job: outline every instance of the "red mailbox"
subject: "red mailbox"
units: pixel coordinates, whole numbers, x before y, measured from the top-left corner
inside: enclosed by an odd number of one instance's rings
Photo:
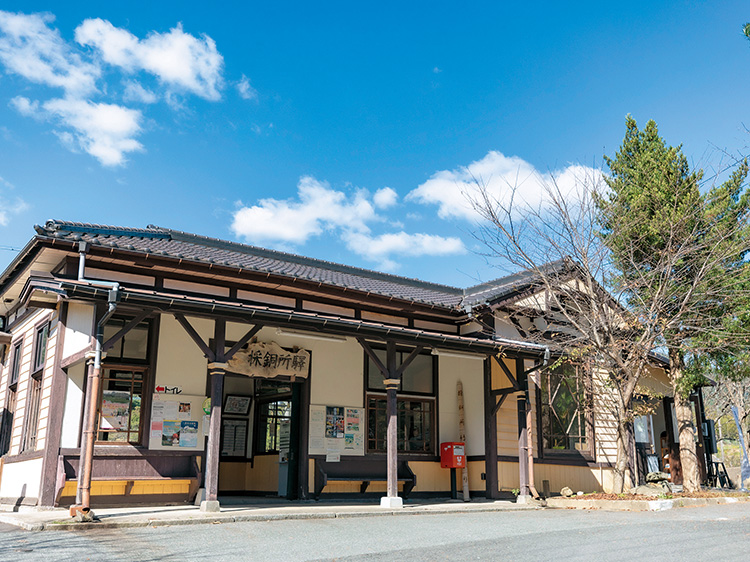
[[[465,445],[463,442],[446,442],[441,444],[440,450],[441,464],[441,468],[463,468],[466,466]]]

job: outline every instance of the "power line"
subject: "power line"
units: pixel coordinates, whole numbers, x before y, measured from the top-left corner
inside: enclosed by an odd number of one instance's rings
[[[10,246],[0,245],[0,250],[5,250],[10,251],[19,252],[22,250],[19,248],[12,247]]]

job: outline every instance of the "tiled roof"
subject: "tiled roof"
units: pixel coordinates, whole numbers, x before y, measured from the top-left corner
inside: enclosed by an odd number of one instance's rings
[[[529,270],[526,270],[468,288],[464,290],[464,299],[463,304],[466,306],[473,306],[490,301],[496,301],[526,288],[535,283],[538,279],[536,272]],[[543,266],[547,272],[562,272],[570,265],[563,259],[548,263]]]
[[[249,245],[221,240],[150,225],[144,229],[51,220],[35,228],[39,236],[74,241],[84,241],[104,247],[119,248],[145,254],[159,255],[203,263],[213,263],[243,270],[260,272],[301,279],[408,301],[454,309],[483,303],[514,291],[532,281],[535,275],[529,270],[466,289],[428,282],[257,247]]]

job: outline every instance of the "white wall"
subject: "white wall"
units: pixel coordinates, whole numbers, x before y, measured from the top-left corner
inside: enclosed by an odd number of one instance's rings
[[[160,321],[158,351],[155,378],[155,386],[179,387],[184,395],[206,395],[207,360],[202,352],[179,323],[171,315],[163,314]],[[195,318],[187,318],[193,327],[207,344],[214,334],[213,321]]]
[[[484,367],[483,358],[474,359],[439,356],[439,438],[441,442],[459,441],[459,420],[457,390],[457,383],[460,379],[463,385],[466,441],[466,455],[485,455],[484,436],[484,383],[483,379]]]
[[[61,448],[76,448],[78,445],[78,440],[80,433],[80,425],[84,394],[83,394],[85,371],[85,363],[82,362],[68,368],[68,377],[66,381],[65,401],[61,439]]]
[[[17,498],[22,496],[32,498],[39,498],[43,458],[39,458],[27,461],[14,463],[7,463],[3,465],[2,480],[0,483],[0,497],[5,498]]]
[[[66,325],[66,329],[63,346],[63,352],[62,359],[66,358],[86,348],[91,341],[94,315],[94,307],[90,305],[73,302],[68,305],[68,313]]]

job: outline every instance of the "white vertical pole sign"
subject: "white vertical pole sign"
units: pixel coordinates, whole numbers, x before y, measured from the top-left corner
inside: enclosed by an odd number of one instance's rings
[[[464,442],[464,451],[466,451],[466,442],[465,421],[464,402],[462,382],[459,380],[457,383],[457,391],[459,420],[459,441]],[[463,501],[467,502],[470,501],[468,474],[468,459],[466,459],[462,473],[462,485]]]

